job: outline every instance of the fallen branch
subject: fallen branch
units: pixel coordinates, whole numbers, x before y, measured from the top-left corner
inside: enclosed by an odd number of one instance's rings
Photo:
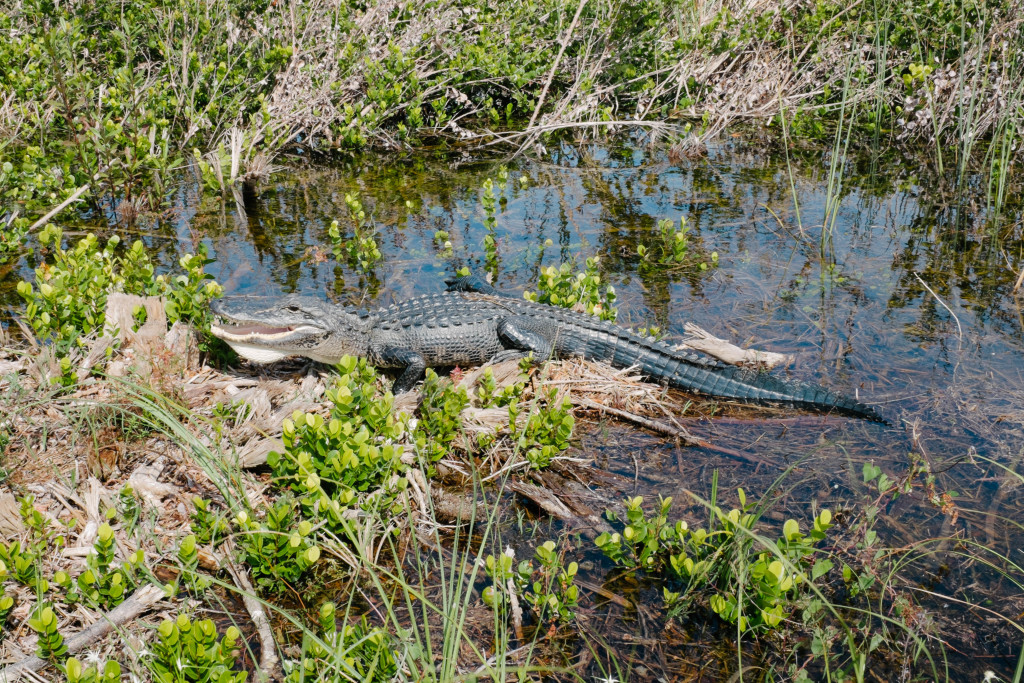
[[[693,323],[684,323],[684,330],[689,336],[683,340],[682,347],[699,351],[718,359],[726,363],[737,365],[750,365],[769,369],[792,362],[792,356],[773,352],[741,348],[723,339],[718,338]]]
[[[225,544],[223,560],[220,564],[226,568],[239,591],[240,596],[253,624],[256,629],[260,642],[260,661],[257,675],[261,681],[276,681],[281,679],[280,663],[274,638],[269,619],[262,604],[255,596],[255,591],[244,570],[241,569],[231,560],[235,548],[229,542]]]
[[[71,637],[65,643],[70,654],[83,649],[99,640],[116,628],[134,619],[145,612],[153,605],[161,600],[165,594],[162,588],[152,585],[145,585],[137,590],[119,606],[101,616],[100,620]],[[0,683],[13,683],[23,676],[40,670],[51,662],[32,656],[10,665],[0,671]]]
[[[695,437],[685,429],[677,427],[655,420],[643,417],[627,411],[611,407],[597,402],[585,397],[577,398],[577,405],[611,415],[646,428],[663,435],[679,439],[686,445],[693,446],[707,446],[706,442]]]
[[[73,194],[63,202],[34,223],[28,230],[29,233],[33,232],[38,228],[44,225],[53,217],[69,205],[75,201],[85,192],[91,187],[88,183],[80,188]]]

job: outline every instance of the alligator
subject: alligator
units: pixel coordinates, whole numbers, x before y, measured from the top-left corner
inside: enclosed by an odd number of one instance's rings
[[[834,412],[885,422],[876,409],[817,385],[789,380],[764,372],[725,364],[697,354],[678,350],[663,342],[571,310],[504,295],[472,275],[452,281],[447,291],[419,296],[372,312],[330,303],[311,296],[289,295],[278,297],[227,296],[210,304],[215,317],[211,332],[226,342],[243,358],[261,364],[297,356],[335,365],[345,355],[360,356],[378,368],[399,370],[391,391],[396,395],[410,390],[421,380],[427,367],[464,367],[532,355],[537,360],[578,357],[607,363],[617,368],[637,367],[646,378],[688,392],[758,404],[785,404],[821,412]]]

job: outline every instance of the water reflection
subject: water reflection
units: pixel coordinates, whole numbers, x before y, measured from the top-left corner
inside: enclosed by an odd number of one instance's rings
[[[736,143],[711,150],[710,158],[673,164],[660,153],[636,147],[564,146],[541,161],[517,161],[497,195],[498,287],[515,293],[534,284],[542,267],[599,256],[602,276],[618,290],[622,324],[657,324],[677,334],[689,320],[723,338],[796,355],[790,374],[880,403],[899,426],[888,431],[858,421],[704,422],[693,427],[722,444],[784,464],[801,463],[778,505],[799,515],[812,506],[856,506],[862,499],[861,464],[873,461],[895,475],[907,470],[910,450],[927,457],[942,490],[958,490],[962,512],[955,523],[920,498],[907,497],[887,511],[887,542],[896,546],[926,536],[959,533],[1007,552],[1018,547],[1022,489],[1005,485],[1005,468],[1019,468],[1024,418],[1024,339],[1020,297],[1010,292],[1024,261],[1021,178],[1012,183],[1000,218],[992,219],[981,176],[952,190],[911,159],[862,158],[845,165],[841,185],[828,188],[828,155],[796,151],[789,157]],[[307,293],[347,303],[387,303],[443,288],[442,276],[461,266],[485,269],[483,181],[498,178],[499,162],[462,156],[362,157],[327,168],[299,169],[280,174],[256,196],[203,197],[187,180],[176,193],[168,218],[143,237],[165,269],[202,238],[217,259],[211,270],[230,293]],[[685,454],[646,436],[640,462],[596,433],[584,437],[583,449],[607,469],[635,479],[634,491],[675,495],[708,486],[712,470],[724,471],[722,488],[766,489],[774,475],[710,454]],[[369,275],[333,259],[327,228],[336,219],[351,234],[345,194],[358,193],[373,223],[384,259]],[[693,251],[719,254],[717,267],[653,267],[638,255],[637,246],[656,240],[657,220],[687,218]],[[975,567],[933,581],[935,590],[993,583]],[[997,643],[984,646],[996,663],[1011,663],[1010,645]],[[449,258],[434,236],[441,229],[454,247]],[[839,207],[831,230],[821,228],[829,206]]]

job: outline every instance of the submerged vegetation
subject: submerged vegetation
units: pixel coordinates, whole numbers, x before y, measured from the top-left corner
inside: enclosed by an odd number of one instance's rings
[[[871,228],[843,222],[852,201],[871,205],[895,224],[910,214],[888,195],[936,194],[934,213],[914,217],[892,258],[885,324],[949,361],[948,339],[965,347],[960,306],[1008,330],[992,348],[1019,354],[1020,309],[992,307],[990,299],[1013,297],[1024,284],[1020,154],[1024,131],[1024,9],[1017,0],[803,0],[794,3],[556,0],[395,3],[212,1],[0,2],[0,286],[10,280],[17,324],[0,327],[0,657],[0,681],[38,671],[66,683],[241,681],[700,680],[1022,680],[1018,499],[1020,422],[1013,389],[998,416],[976,411],[980,398],[958,394],[941,418],[970,434],[998,430],[999,458],[968,445],[937,465],[917,415],[906,416],[900,460],[883,460],[875,434],[859,441],[787,415],[750,439],[694,436],[710,415],[745,424],[743,411],[719,401],[681,402],[630,374],[587,363],[514,362],[428,374],[415,395],[392,396],[388,378],[352,356],[330,369],[291,364],[253,371],[209,338],[210,305],[265,259],[282,265],[270,293],[298,288],[298,271],[331,262],[314,283],[351,302],[372,302],[395,268],[467,272],[470,264],[497,283],[510,270],[530,273],[522,296],[661,335],[675,286],[701,298],[736,281],[752,293],[722,328],[742,331],[752,308],[772,308],[789,327],[802,315],[818,333],[822,372],[853,377],[856,302],[871,297],[860,263]],[[785,167],[749,164],[736,172],[760,183],[751,215],[732,210],[726,230],[711,231],[706,218],[742,190],[696,160],[725,131],[740,131],[785,158]],[[423,163],[406,152],[421,148],[509,152],[465,187],[410,188],[398,167]],[[330,170],[296,180],[294,197],[270,210],[263,188],[273,174],[314,161],[364,169],[355,150],[388,150],[388,171],[318,193]],[[687,194],[628,177],[630,199],[611,207],[614,170],[635,170],[640,149],[690,176]],[[754,258],[740,222],[776,236],[796,266],[769,289],[770,267],[740,282],[737,266]],[[607,206],[597,218],[570,204],[559,169],[586,168],[579,192]],[[764,441],[798,442],[810,432],[815,443],[771,462],[749,454]],[[242,260],[223,240],[229,213],[252,243]],[[535,184],[551,190],[534,216],[516,207]],[[293,255],[276,237],[309,228],[312,244]],[[968,462],[989,500],[946,473]],[[931,312],[917,320],[898,317],[911,298]],[[808,207],[798,187],[811,179],[823,188]],[[927,521],[915,530],[897,518],[911,508]],[[599,415],[637,425],[626,438]],[[955,287],[938,276],[963,260]],[[585,221],[607,226],[595,240]]]

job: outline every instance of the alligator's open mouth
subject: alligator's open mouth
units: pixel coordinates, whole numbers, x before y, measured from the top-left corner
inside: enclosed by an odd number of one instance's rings
[[[250,322],[231,321],[222,316],[217,316],[211,327],[212,334],[228,343],[242,358],[258,363],[270,363],[294,355],[301,355],[300,340],[324,332],[320,328],[310,325],[276,326]],[[294,348],[290,348],[289,342],[295,342]]]
[[[285,326],[280,327],[263,325],[255,323],[241,324],[233,324],[222,320],[218,320],[211,325],[211,332],[216,336],[230,342],[278,341],[299,334],[320,332],[319,328],[307,325]]]

